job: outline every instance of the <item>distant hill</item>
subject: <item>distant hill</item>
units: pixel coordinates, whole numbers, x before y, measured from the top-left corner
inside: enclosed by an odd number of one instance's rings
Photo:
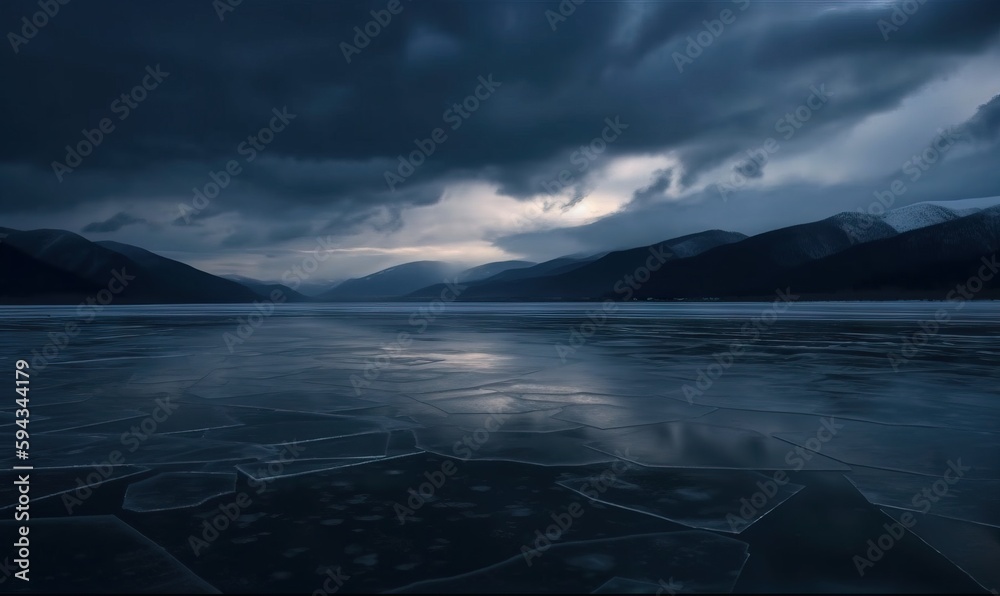
[[[418,261],[388,268],[364,277],[346,280],[330,290],[316,296],[317,300],[326,301],[377,300],[398,298],[417,289],[455,276],[463,270],[459,265],[438,261]]]
[[[889,211],[880,218],[887,223],[897,231],[901,233],[961,218],[1000,205],[1000,197],[988,197],[990,198],[971,199],[942,202],[924,202]]]
[[[74,233],[62,230],[43,229],[30,231],[9,231],[0,241],[0,303],[79,303],[105,289],[119,291],[113,295],[115,303],[231,303],[250,302],[261,297],[248,288],[133,246],[116,243],[94,243]]]
[[[792,226],[768,232],[734,243],[717,247],[686,259],[681,259],[665,266],[635,292],[635,297],[680,298],[704,298],[709,297],[754,295],[763,280],[773,278],[775,272],[786,271],[803,264],[835,254],[857,244],[895,236],[897,232],[879,217],[856,213],[843,213],[820,221]],[[612,296],[609,291],[604,296]]]
[[[489,278],[488,281],[493,282],[510,281],[563,273],[584,265],[605,255],[601,254],[590,257],[562,257],[554,259],[529,267],[505,271]]]
[[[420,288],[450,280],[458,280],[463,283],[484,279],[503,272],[514,271],[533,266],[533,262],[510,260],[490,263],[467,269],[457,264],[438,261],[420,261],[402,264],[382,270],[364,277],[346,280],[327,291],[317,295],[316,299],[321,301],[380,300],[398,299]]]
[[[945,214],[943,222],[898,233],[882,217],[842,214],[822,221],[763,234],[731,246],[721,247],[691,259],[680,260],[667,266],[633,295],[637,298],[690,299],[706,298],[739,299],[773,295],[778,288],[790,287],[794,293],[816,297],[881,299],[899,297],[943,299],[951,287],[968,279],[972,265],[995,252],[1000,241],[996,221],[1000,208],[993,208],[954,219]],[[870,240],[863,242],[852,241],[851,229],[865,218],[872,218],[865,231]]]
[[[796,268],[772,280],[772,284],[785,283],[815,294],[857,294],[894,296],[904,294],[917,294],[940,299],[960,285],[964,286],[982,271],[987,274],[981,280],[985,291],[978,292],[985,296],[994,296],[1000,288],[1000,275],[983,266],[995,261],[1000,248],[1000,207],[993,207],[956,219],[906,232],[897,236],[856,246],[826,258]]]
[[[947,299],[951,291],[993,267],[1000,244],[1000,197],[960,201],[919,203],[877,215],[849,211],[819,221],[791,226],[749,237],[735,232],[712,230],[670,239],[653,245],[586,256],[567,256],[541,263],[502,261],[469,268],[441,261],[419,261],[391,267],[364,277],[343,281],[312,299],[283,285],[242,277],[222,278],[132,245],[108,241],[92,242],[72,232],[48,229],[23,231],[0,227],[0,304],[78,304],[106,290],[114,292],[114,303],[248,303],[280,290],[289,301],[429,300],[438,297],[451,281],[463,286],[456,299],[483,301],[586,300],[700,300],[704,299],[747,300],[771,299],[777,289],[787,289],[805,299]],[[984,275],[976,298],[1000,298],[1000,276]]]
[[[737,242],[746,238],[744,234],[714,230],[667,240],[651,246],[612,252],[591,261],[582,261],[565,258],[541,264],[549,266],[549,273],[530,277],[517,278],[516,274],[533,270],[538,271],[537,267],[525,269],[472,284],[462,292],[458,300],[569,300],[592,299],[613,291],[616,285],[624,276],[646,265],[651,257],[660,265],[659,259],[652,254],[662,255],[664,262],[696,254],[714,247]],[[439,294],[442,288],[431,286],[409,295],[410,299],[424,298]]]
[[[944,299],[949,290],[978,271],[983,257],[990,257],[1000,241],[995,224],[1000,205],[1000,198],[964,201],[919,203],[878,215],[846,212],[815,222],[795,225],[750,237],[716,230],[668,240],[657,245],[613,252],[587,263],[565,258],[510,272],[467,285],[458,300],[632,300],[767,299],[778,289],[791,288],[793,292],[813,299],[890,299],[895,297]],[[429,286],[411,294],[408,299],[426,299],[439,293],[440,286]],[[648,261],[655,251],[670,254],[656,270],[642,271],[648,264],[658,265],[658,259]],[[979,298],[996,295],[996,281],[990,281]]]
[[[502,273],[518,271],[537,265],[535,262],[512,260],[506,261],[494,262],[467,269],[459,273],[457,277],[460,282],[469,282],[483,280]]]
[[[101,283],[70,273],[20,250],[3,238],[0,242],[0,303],[9,304],[25,303],[30,304],[74,304],[82,302],[86,296],[93,296],[104,287]]]
[[[263,296],[271,296],[272,291],[280,291],[288,302],[309,302],[311,298],[285,285],[271,282],[266,282],[247,277],[235,275],[226,275],[221,277],[238,283]]]

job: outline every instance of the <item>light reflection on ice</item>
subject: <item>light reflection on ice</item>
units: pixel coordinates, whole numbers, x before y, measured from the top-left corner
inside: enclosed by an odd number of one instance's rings
[[[371,576],[358,571],[357,590],[386,589],[426,575],[431,554],[402,556],[386,567],[392,545],[407,541],[391,511],[443,456],[461,468],[420,512],[422,531],[436,531],[420,548],[441,548],[458,565],[458,554],[481,548],[485,534],[494,542],[534,531],[523,525],[562,505],[544,499],[581,498],[564,487],[593,470],[620,457],[649,467],[648,476],[625,477],[601,498],[618,507],[594,503],[589,520],[617,520],[599,531],[608,536],[621,520],[671,527],[663,518],[705,528],[717,523],[725,501],[740,497],[757,471],[805,468],[795,479],[810,489],[817,475],[845,473],[874,504],[905,508],[912,489],[941,475],[948,460],[960,458],[974,470],[914,531],[976,577],[985,574],[945,540],[951,528],[969,527],[974,544],[988,544],[997,519],[989,497],[1000,474],[1000,402],[996,402],[997,304],[968,303],[899,375],[891,371],[885,354],[936,310],[937,304],[796,304],[690,404],[681,391],[738,336],[741,323],[761,312],[757,304],[622,304],[604,326],[563,360],[556,349],[595,305],[452,304],[358,390],[354,382],[402,331],[414,331],[407,319],[416,305],[290,305],[275,312],[235,354],[220,339],[252,306],[109,307],[32,380],[33,463],[53,480],[38,482],[41,496],[56,494],[117,450],[124,456],[111,479],[120,490],[144,464],[163,474],[206,472],[265,478],[286,445],[299,440],[306,451],[273,475],[277,484],[311,489],[267,491],[256,503],[264,530],[213,546],[222,565],[247,548],[278,544],[296,560],[313,555],[285,542],[295,529],[271,516],[297,516],[294,528],[379,531],[350,561],[380,553]],[[75,315],[73,307],[0,308],[0,344],[7,355],[38,347]],[[618,560],[605,574],[566,586],[575,591],[657,585],[668,573],[633,569]],[[131,451],[121,435],[150,415],[154,399],[170,396],[181,406]],[[548,551],[554,574],[576,572],[572,561],[605,562],[615,558],[615,548],[585,548],[563,558],[561,545]],[[293,583],[312,570],[262,569],[261,586],[302,591],[316,587]],[[846,427],[810,458],[804,457],[821,418],[833,416]],[[196,525],[196,506],[133,517]],[[732,582],[707,583],[698,567],[684,590],[732,588]],[[777,511],[752,529],[759,531],[810,493],[804,492],[790,501],[773,500]],[[504,425],[476,438],[489,411],[509,416]],[[503,588],[544,585],[526,576],[497,582]],[[811,537],[799,545],[804,556],[824,556]],[[455,444],[468,437],[477,448],[457,454]],[[400,580],[390,586],[370,579],[385,572]],[[153,539],[167,545],[170,528],[159,528]],[[738,556],[712,569],[739,570]],[[470,537],[452,529],[460,522],[476,529]],[[13,408],[0,404],[8,431]],[[436,559],[437,576],[454,575]],[[334,507],[352,507],[349,516]]]

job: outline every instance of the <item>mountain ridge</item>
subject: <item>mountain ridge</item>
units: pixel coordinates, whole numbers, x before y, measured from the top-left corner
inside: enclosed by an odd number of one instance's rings
[[[665,240],[657,244],[584,256],[561,257],[540,263],[514,260],[493,262],[469,268],[455,263],[428,260],[399,264],[362,277],[344,280],[316,297],[308,297],[284,285],[235,276],[219,277],[136,246],[112,241],[93,242],[73,232],[52,229],[20,230],[0,226],[0,304],[77,304],[107,289],[119,303],[249,303],[281,293],[283,301],[306,302],[425,300],[440,296],[447,283],[460,284],[457,300],[474,301],[759,299],[785,287],[812,299],[889,299],[914,296],[940,298],[961,281],[981,273],[1000,246],[1000,196],[958,201],[931,201],[916,203],[877,215],[846,211],[821,220],[788,226],[752,236],[721,230],[708,230]],[[983,277],[980,298],[998,296],[997,280]]]

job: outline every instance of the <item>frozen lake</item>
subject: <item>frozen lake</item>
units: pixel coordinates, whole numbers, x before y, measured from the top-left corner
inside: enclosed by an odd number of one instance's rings
[[[519,592],[983,592],[1000,587],[1000,303],[778,303],[405,304],[281,305],[271,313],[248,306],[110,306],[99,312],[73,307],[0,307],[0,363],[12,372],[18,359],[30,362],[30,459],[31,471],[32,590],[99,590],[108,576],[133,571],[114,585],[161,591]],[[13,472],[4,471],[0,503],[10,521],[16,496]],[[14,394],[0,409],[0,427],[14,436]],[[3,575],[3,590],[23,586]]]

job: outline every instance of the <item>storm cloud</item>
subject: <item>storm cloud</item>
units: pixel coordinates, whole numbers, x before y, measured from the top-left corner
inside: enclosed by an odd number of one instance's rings
[[[0,6],[7,44],[0,52],[6,90],[0,99],[5,118],[0,154],[0,224],[16,228],[59,227],[142,246],[221,274],[236,273],[272,279],[322,237],[340,250],[321,274],[336,279],[411,260],[541,259],[581,251],[596,252],[713,228],[755,233],[860,207],[943,127],[965,125],[971,137],[912,186],[900,203],[1000,195],[998,106],[1000,54],[1000,3],[971,0],[912,2],[562,2],[272,1],[72,2],[36,27],[37,1],[10,0]],[[741,166],[763,151],[767,162],[750,170]],[[626,125],[611,138],[606,122],[615,118]],[[819,104],[814,90],[824,86],[830,96]],[[722,182],[734,192],[720,196]]]

